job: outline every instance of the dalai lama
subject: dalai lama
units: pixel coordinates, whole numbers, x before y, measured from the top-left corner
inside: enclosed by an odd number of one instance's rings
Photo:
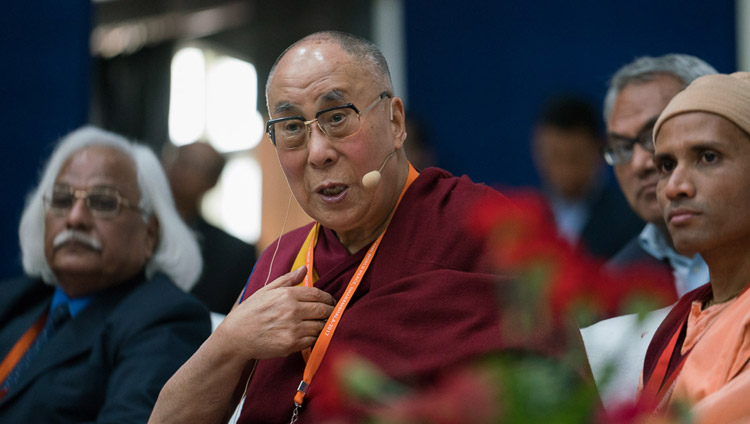
[[[427,382],[446,369],[482,355],[503,350],[496,293],[497,276],[486,271],[483,241],[466,236],[467,215],[473,206],[489,201],[510,203],[497,191],[433,167],[418,172],[409,162],[403,148],[406,138],[404,104],[394,93],[386,61],[373,43],[338,31],[311,34],[289,47],[274,64],[267,83],[268,133],[294,197],[315,222],[284,235],[261,255],[239,303],[203,346],[164,387],[150,422],[222,422],[246,391],[240,423],[254,423],[317,422],[322,418],[314,406],[322,390],[314,378],[319,365],[323,370],[333,350],[350,350],[374,363],[393,378]],[[562,342],[530,347],[541,352],[560,352]],[[483,137],[482,127],[464,123],[468,137]]]

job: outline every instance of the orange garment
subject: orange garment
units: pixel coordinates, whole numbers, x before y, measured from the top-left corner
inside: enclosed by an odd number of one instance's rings
[[[685,401],[692,405],[697,423],[746,423],[750,421],[750,290],[746,290],[736,298],[724,303],[713,305],[702,311],[701,301],[693,301],[689,315],[686,334],[682,349],[683,354],[693,347],[679,375],[676,380],[670,403]]]

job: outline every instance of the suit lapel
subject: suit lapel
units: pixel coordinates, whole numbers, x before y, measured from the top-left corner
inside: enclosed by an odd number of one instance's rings
[[[0,360],[6,356],[9,351],[25,331],[29,329],[44,312],[49,308],[54,288],[38,280],[24,278],[3,283],[0,299]]]
[[[9,401],[24,390],[47,371],[73,358],[91,351],[95,342],[102,338],[101,334],[109,322],[108,318],[121,300],[135,284],[125,283],[119,286],[101,293],[88,306],[59,329],[42,348],[24,373],[19,379],[16,386],[0,401],[0,405]]]

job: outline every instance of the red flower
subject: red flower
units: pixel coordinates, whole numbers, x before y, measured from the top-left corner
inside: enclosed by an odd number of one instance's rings
[[[539,299],[546,299],[555,323],[572,313],[580,317],[584,314],[592,321],[627,313],[632,305],[647,302],[651,310],[670,304],[676,299],[671,276],[660,269],[641,266],[626,268],[615,273],[603,271],[601,262],[572,247],[558,235],[552,215],[543,196],[534,190],[513,191],[508,197],[513,203],[494,201],[476,205],[470,217],[470,227],[473,234],[484,238],[487,243],[489,263],[497,272],[515,279],[517,284],[524,286],[517,290],[526,303],[532,293]]]
[[[654,413],[658,403],[655,399],[647,399],[641,398],[636,401],[624,403],[608,411],[600,411],[595,422],[598,424],[676,424],[686,422],[690,422],[689,414],[681,417],[677,410],[671,408],[666,411],[658,413]]]
[[[498,381],[492,381],[489,375],[477,369],[463,369],[455,372],[438,381],[436,385],[400,398],[395,402],[374,410],[373,417],[376,422],[391,423],[469,424],[494,423],[499,415],[500,407],[497,402]]]

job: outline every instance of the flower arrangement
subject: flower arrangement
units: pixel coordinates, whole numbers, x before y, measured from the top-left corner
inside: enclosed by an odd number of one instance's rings
[[[494,355],[448,371],[427,387],[393,380],[368,361],[345,350],[330,352],[332,364],[318,378],[325,381],[317,406],[331,419],[327,423],[465,424],[500,423],[657,423],[679,422],[678,415],[651,416],[648,401],[624,405],[605,414],[592,378],[582,349],[573,349],[560,357],[523,353]],[[522,191],[510,196],[516,208],[508,208],[506,203],[477,205],[468,219],[472,235],[488,242],[489,265],[498,275],[511,280],[512,284],[499,284],[498,298],[502,324],[501,337],[510,345],[531,345],[547,337],[577,338],[581,347],[579,328],[610,316],[651,310],[671,303],[674,297],[671,278],[661,270],[639,267],[622,270],[614,275],[603,270],[601,262],[576,250],[559,237],[544,199],[534,191]]]

